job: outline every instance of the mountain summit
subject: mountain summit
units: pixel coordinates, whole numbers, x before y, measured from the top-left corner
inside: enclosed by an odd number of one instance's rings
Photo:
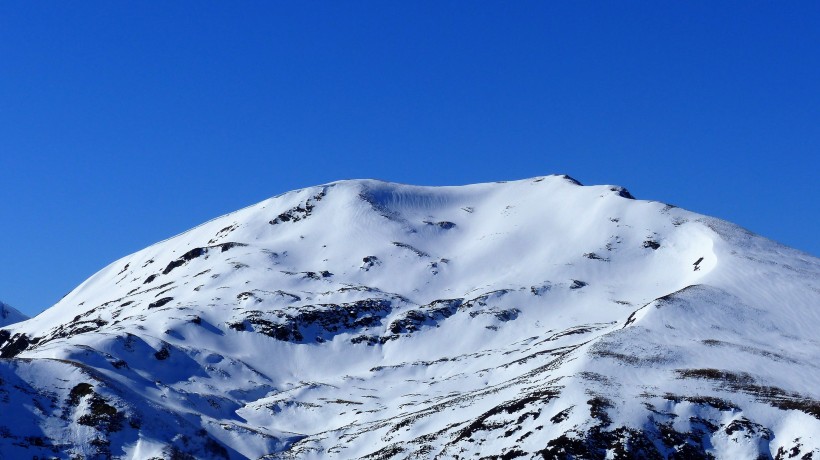
[[[0,327],[5,326],[28,319],[28,317],[22,313],[7,304],[0,301]]]
[[[0,457],[172,459],[419,458],[601,458],[785,458],[820,459],[820,261],[727,223],[657,202],[636,200],[624,187],[582,185],[565,175],[455,187],[419,187],[368,180],[344,181],[290,192],[213,220],[110,264],[39,316],[0,331]]]

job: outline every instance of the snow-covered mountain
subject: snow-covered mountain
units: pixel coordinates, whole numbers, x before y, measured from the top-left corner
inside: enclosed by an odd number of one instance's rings
[[[0,329],[0,422],[0,457],[5,458],[318,458],[815,458],[820,458],[820,260],[752,234],[729,223],[656,202],[635,200],[623,187],[583,186],[565,175],[519,181],[454,187],[417,187],[369,180],[345,181],[290,192],[221,217],[110,264],[38,317]]]
[[[28,317],[4,302],[0,301],[0,327],[5,326],[22,321],[28,319]]]

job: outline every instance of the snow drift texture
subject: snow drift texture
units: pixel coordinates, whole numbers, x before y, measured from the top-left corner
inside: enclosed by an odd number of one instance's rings
[[[721,221],[656,202],[635,200],[623,187],[582,186],[564,175],[512,182],[453,187],[419,187],[365,180],[340,182],[290,192],[217,219],[110,264],[38,317],[0,329],[0,455],[4,458],[313,458],[820,458],[820,261]]]

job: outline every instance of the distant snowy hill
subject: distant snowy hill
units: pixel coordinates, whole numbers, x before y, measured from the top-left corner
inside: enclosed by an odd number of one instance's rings
[[[28,319],[28,317],[17,310],[6,304],[0,301],[0,327],[5,326],[22,321]]]
[[[565,175],[510,182],[453,187],[419,187],[368,180],[344,181],[290,192],[216,219],[110,264],[39,316],[0,331],[0,458],[191,458],[268,459],[497,458],[820,459],[820,260],[724,222],[657,202],[636,200],[621,186],[583,186]]]

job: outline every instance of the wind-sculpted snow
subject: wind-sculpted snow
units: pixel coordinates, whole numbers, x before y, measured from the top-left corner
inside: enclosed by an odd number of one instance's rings
[[[373,181],[343,181],[291,192],[221,217],[112,263],[36,318],[0,328],[0,458],[228,458],[232,459],[351,458],[659,458],[820,458],[820,261],[729,224],[656,202],[637,200],[622,186],[583,186],[564,175],[520,181],[455,187],[417,187]]]

